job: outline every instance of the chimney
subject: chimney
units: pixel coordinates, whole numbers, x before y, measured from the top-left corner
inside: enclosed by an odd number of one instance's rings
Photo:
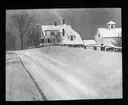
[[[57,25],[57,21],[55,19],[54,24],[56,27]]]
[[[65,23],[65,20],[66,19],[62,18],[62,25],[66,24]],[[63,37],[65,35],[65,31],[63,27],[62,32]]]
[[[65,34],[64,27],[62,30],[62,34],[64,37]]]

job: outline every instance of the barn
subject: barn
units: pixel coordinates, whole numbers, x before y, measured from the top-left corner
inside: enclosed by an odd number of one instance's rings
[[[57,21],[54,21],[54,25],[41,25],[41,30],[42,28],[41,35],[41,44],[45,44],[54,43],[53,40],[53,36],[56,35],[60,35],[62,38],[61,44],[83,44],[82,38],[81,37],[77,32],[72,29],[71,25],[69,25],[65,24],[65,20],[63,18],[63,23],[61,25],[57,25]]]
[[[116,23],[112,21],[111,21],[107,23],[107,28],[99,28],[97,31],[97,32],[94,37],[96,42],[100,45],[103,44],[105,46],[112,46],[113,48],[113,44],[111,43],[115,43],[115,38],[121,39],[122,36],[122,32],[121,28],[117,28],[115,27]]]

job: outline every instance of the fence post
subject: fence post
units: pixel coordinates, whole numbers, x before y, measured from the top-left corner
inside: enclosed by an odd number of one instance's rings
[[[103,46],[101,46],[101,51],[105,51],[105,47]]]
[[[101,44],[101,51],[104,51],[105,49],[106,48],[102,45],[104,44]]]

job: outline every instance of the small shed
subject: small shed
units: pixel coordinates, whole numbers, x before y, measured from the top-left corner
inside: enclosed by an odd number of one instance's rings
[[[85,46],[86,45],[93,45],[97,44],[95,40],[83,40]]]
[[[93,49],[96,50],[96,47],[93,46],[98,44],[96,42],[95,40],[83,40],[84,45],[89,49]]]

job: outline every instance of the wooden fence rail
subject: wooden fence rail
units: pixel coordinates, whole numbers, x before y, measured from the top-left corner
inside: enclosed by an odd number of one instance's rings
[[[44,44],[36,46],[29,46],[31,47],[25,49],[29,49],[36,48],[44,47],[57,46],[67,47],[71,48],[69,47],[74,48],[81,48],[94,50],[105,51],[118,52],[122,52],[122,47],[115,47],[105,46],[93,45],[89,46],[88,44],[88,46],[81,44],[74,44],[76,45],[70,44],[55,44],[57,43],[51,44],[52,43],[48,44]]]

